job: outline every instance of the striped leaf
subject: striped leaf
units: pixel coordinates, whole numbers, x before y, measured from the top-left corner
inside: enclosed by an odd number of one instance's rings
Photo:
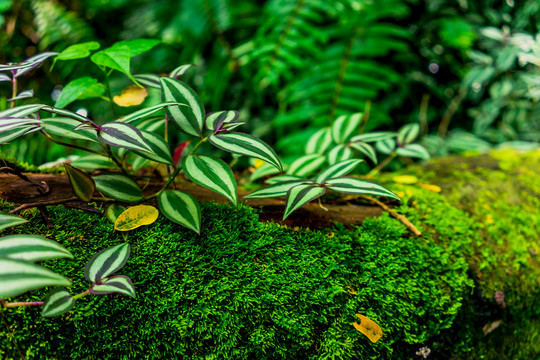
[[[276,174],[280,172],[279,170],[270,164],[266,163],[264,163],[264,164],[256,169],[251,175],[249,180],[252,182],[257,180],[263,177]]]
[[[110,275],[119,270],[124,266],[128,259],[130,254],[130,246],[127,242],[116,246],[105,249],[94,255],[85,266],[84,273],[85,278],[92,283],[99,283],[101,280],[106,278]]]
[[[152,153],[152,149],[146,142],[140,130],[129,124],[118,122],[110,122],[100,127],[98,134],[98,138],[103,142],[109,145],[128,149]]]
[[[292,212],[301,207],[310,201],[320,197],[325,193],[326,189],[318,184],[300,184],[290,189],[287,194],[287,199],[286,206],[283,218],[285,220]]]
[[[221,130],[226,131],[230,131],[240,126],[246,124],[242,122],[234,122],[232,123],[226,123],[222,125]]]
[[[71,162],[72,165],[82,169],[103,169],[116,168],[116,164],[108,157],[100,155],[86,155],[79,158]]]
[[[314,180],[317,183],[322,184],[326,179],[342,176],[347,174],[360,164],[364,160],[356,159],[349,159],[336,163],[320,173]]]
[[[123,275],[119,275],[103,279],[100,283],[95,285],[90,288],[90,294],[101,295],[113,293],[120,293],[134,298],[136,297],[135,288],[133,283],[129,277]]]
[[[180,129],[190,135],[197,136],[201,136],[204,122],[205,113],[203,104],[196,92],[184,83],[174,79],[165,77],[160,79],[162,92],[162,102],[176,102],[189,105],[189,107],[171,107],[166,109],[166,111]]]
[[[288,191],[292,188],[306,182],[305,180],[294,180],[296,181],[281,182],[261,189],[253,192],[245,196],[244,195],[244,199],[249,198],[272,198],[277,197],[286,196]]]
[[[9,227],[17,226],[18,225],[28,222],[28,221],[20,217],[15,215],[7,214],[0,213],[0,231]]]
[[[113,225],[115,224],[116,220],[120,214],[124,212],[127,208],[123,206],[116,204],[112,204],[106,208],[105,214],[106,216]]]
[[[137,205],[127,209],[118,216],[114,224],[114,229],[120,231],[128,231],[133,230],[141,226],[153,224],[157,219],[159,215],[158,211],[155,207],[148,205]]]
[[[0,134],[0,144],[8,143],[35,130],[37,130],[42,129],[38,126],[32,125],[28,126],[26,126],[6,131],[1,131]]]
[[[184,226],[194,231],[198,234],[200,234],[201,214],[198,201],[191,195],[186,193],[174,190],[164,190],[158,197],[159,208],[165,217],[174,222]]]
[[[181,65],[176,68],[172,71],[170,72],[169,77],[172,78],[176,79],[184,75],[193,65],[191,64],[184,64],[186,65]]]
[[[45,297],[41,315],[44,317],[53,317],[62,315],[71,310],[74,306],[76,301],[65,288],[55,288]]]
[[[5,298],[17,296],[31,290],[34,290],[49,286],[71,286],[70,280],[45,268],[26,261],[0,257],[0,298]]]
[[[141,120],[157,112],[162,110],[167,107],[174,106],[187,106],[187,105],[174,102],[166,102],[162,103],[142,109],[125,116],[118,120],[118,122],[125,123],[132,123],[136,124]]]
[[[15,78],[21,76],[39,66],[47,59],[50,57],[58,55],[58,53],[56,52],[44,52],[35,55],[24,60],[22,63],[30,65],[23,68],[17,69],[15,74]]]
[[[85,202],[89,202],[91,199],[96,189],[95,183],[93,179],[83,171],[79,169],[74,167],[67,163],[63,163],[65,168],[71,184],[74,194],[80,199]]]
[[[284,171],[282,165],[276,153],[268,144],[253,136],[248,134],[233,132],[234,133],[213,134],[208,137],[208,141],[213,145],[220,149],[235,154],[243,155],[260,159],[276,167],[280,172]]]
[[[161,89],[160,78],[161,77],[153,74],[137,74],[139,75],[134,75],[134,77],[138,82],[146,87],[152,88]]]
[[[8,75],[1,73],[0,74],[0,82],[5,81],[10,81],[12,80]]]
[[[62,90],[59,97],[56,101],[54,106],[57,108],[63,108],[75,101],[88,90],[98,83],[97,79],[87,76],[78,78],[68,83]]]
[[[227,164],[218,158],[200,155],[188,155],[183,160],[183,169],[186,175],[194,182],[215,192],[224,196],[228,199],[235,205],[237,205],[237,185],[233,173]]]
[[[98,175],[93,177],[96,184],[96,188],[105,195],[117,200],[131,203],[140,201],[143,197],[143,193],[135,181],[128,177],[116,174],[107,174],[103,175]]]
[[[419,124],[415,123],[411,123],[413,124],[408,124],[404,126],[399,130],[397,140],[398,138],[398,143],[401,145],[405,145],[410,143],[416,139],[419,134],[420,129]]]
[[[342,144],[346,142],[349,137],[356,131],[358,130],[363,116],[362,112],[349,115],[343,115],[337,118],[333,123],[331,132],[333,140],[338,144]]]
[[[422,145],[418,144],[407,144],[406,146],[400,147],[396,150],[397,154],[397,155],[405,157],[417,158],[421,159],[426,160],[430,158],[430,154],[429,153]]]
[[[308,179],[301,177],[293,175],[289,175],[285,174],[283,175],[277,176],[270,178],[265,181],[265,183],[270,185],[285,182],[301,180],[304,181],[308,181]]]
[[[90,129],[80,128],[81,123],[77,120],[71,118],[59,117],[49,118],[42,119],[42,125],[47,133],[58,136],[65,137],[73,139],[90,141],[98,143],[99,142],[96,131],[94,129]]]
[[[328,153],[328,161],[330,165],[333,165],[339,162],[346,160],[352,159],[354,155],[354,154],[351,148],[345,145],[340,144],[336,146]]]
[[[377,156],[375,151],[374,148],[370,145],[364,142],[352,142],[354,143],[349,143],[349,146],[353,149],[354,149],[358,151],[363,155],[370,159],[373,163],[377,164]]]
[[[357,135],[351,138],[350,141],[354,143],[355,142],[365,142],[367,143],[381,141],[395,138],[398,134],[394,132],[370,132],[372,133],[368,133]]]
[[[0,112],[0,118],[9,117],[16,117],[20,118],[25,117],[38,111],[47,105],[37,104],[30,104],[28,105],[19,106],[9,109]]]
[[[22,91],[14,97],[6,100],[7,102],[15,101],[28,98],[32,98],[34,95],[34,91],[30,89],[31,90],[26,90]]]
[[[0,257],[5,257],[18,260],[23,260],[33,262],[59,258],[68,258],[73,259],[73,255],[65,248],[55,241],[50,240],[42,236],[24,234],[26,235],[11,235],[0,238]]]
[[[151,161],[145,158],[141,157],[137,157],[133,160],[132,165],[132,169],[133,171],[137,171],[145,167],[146,167],[150,166],[151,162]]]
[[[31,63],[27,63],[21,62],[23,63],[11,63],[0,65],[0,71],[12,71],[21,69],[25,69],[34,65]]]
[[[309,176],[311,174],[316,171],[326,162],[326,158],[322,155],[316,154],[312,154],[310,155],[306,155],[299,158],[292,163],[287,170],[287,174],[292,175],[303,177]]]
[[[328,188],[339,192],[353,194],[360,194],[375,195],[389,197],[399,200],[401,199],[392,192],[380,185],[373,182],[356,178],[346,177],[341,177],[337,178],[328,179],[325,183]]]
[[[213,131],[216,130],[220,130],[224,124],[233,123],[238,119],[239,115],[237,111],[230,110],[228,111],[222,111],[209,113],[206,117],[205,124],[206,122],[206,128]]]
[[[392,139],[388,139],[384,140],[378,141],[375,144],[376,149],[381,153],[388,155],[394,152],[396,148],[396,140]]]
[[[42,106],[41,110],[59,115],[61,116],[70,118],[75,119],[81,122],[82,123],[88,123],[89,119],[77,113],[64,109],[60,109],[50,106]]]
[[[332,143],[332,129],[328,127],[321,129],[311,136],[306,145],[305,150],[306,154],[322,154],[326,152],[330,147]]]
[[[31,125],[40,125],[41,121],[36,119],[22,118],[0,118],[0,133],[6,131],[17,129]]]
[[[147,131],[141,130],[142,135],[152,150],[151,153],[136,151],[134,153],[146,159],[166,164],[174,165],[173,159],[168,145],[166,141],[160,136],[154,133]]]

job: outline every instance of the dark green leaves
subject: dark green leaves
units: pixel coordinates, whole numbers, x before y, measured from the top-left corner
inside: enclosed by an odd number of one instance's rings
[[[72,45],[63,50],[56,58],[55,60],[72,60],[84,58],[90,55],[91,51],[99,49],[100,44],[94,41],[90,41],[92,42],[88,42]]]
[[[224,196],[228,199],[235,205],[237,205],[237,187],[234,175],[228,165],[221,160],[210,156],[194,155],[189,155],[184,158],[183,163],[183,169],[186,174],[191,180],[200,185],[218,193]]]
[[[248,156],[257,158],[275,166],[278,170],[283,171],[281,163],[276,153],[268,144],[253,136],[247,134],[234,132],[234,133],[213,134],[208,137],[208,141],[213,145],[223,150],[236,154]]]
[[[239,113],[236,111],[229,111],[223,111],[215,112],[208,114],[205,121],[207,129],[214,131],[220,130],[224,124],[234,123],[239,117]]]
[[[73,191],[78,198],[85,202],[89,202],[96,189],[95,183],[93,179],[83,171],[74,167],[67,163],[63,163],[65,168],[71,184]]]
[[[117,200],[131,203],[140,201],[143,197],[143,193],[135,181],[123,175],[111,174],[107,174],[103,175],[93,176],[97,189],[105,195]]]
[[[186,227],[194,231],[198,234],[200,233],[201,214],[198,202],[192,195],[182,192],[174,190],[164,190],[158,197],[159,207],[164,216],[170,220]]]
[[[174,165],[173,161],[168,144],[162,137],[152,132],[141,130],[141,132],[146,142],[150,147],[152,151],[151,153],[145,152],[135,151],[136,154],[144,158],[165,164]]]
[[[189,87],[184,83],[174,79],[168,78],[160,78],[162,93],[162,102],[176,102],[189,105],[189,107],[169,107],[166,111],[171,117],[177,126],[183,131],[190,135],[197,136],[201,136],[205,117],[205,112],[203,104],[201,100],[194,90]]]
[[[80,98],[84,93],[98,83],[97,79],[86,76],[74,80],[68,83],[62,90],[59,97],[56,102],[54,106],[58,108],[63,108],[72,102]]]
[[[128,243],[124,243],[113,247],[105,249],[93,256],[86,265],[84,271],[84,275],[87,280],[93,283],[99,283],[101,280],[106,278],[110,275],[119,270],[124,266],[128,259],[130,254],[130,247]]]
[[[42,310],[42,317],[53,317],[62,315],[71,310],[74,306],[76,301],[69,293],[65,288],[56,288],[49,293],[44,300],[44,304]]]

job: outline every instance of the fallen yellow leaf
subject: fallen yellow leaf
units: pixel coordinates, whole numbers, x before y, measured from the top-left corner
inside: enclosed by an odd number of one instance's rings
[[[418,182],[418,178],[416,176],[408,175],[397,175],[399,176],[394,176],[392,179],[394,182],[402,184],[414,184]]]
[[[113,102],[122,107],[127,107],[139,105],[143,102],[148,95],[146,88],[135,85],[130,85],[122,90],[121,95],[113,97]]]
[[[158,211],[155,207],[147,205],[138,205],[129,208],[120,214],[117,218],[114,225],[115,230],[122,231],[127,231],[132,230],[141,226],[151,224],[156,221],[159,215]]]
[[[372,343],[376,343],[380,339],[382,335],[382,330],[379,325],[365,316],[360,314],[356,314],[356,316],[361,319],[361,323],[359,324],[355,322],[353,325],[356,329],[367,337]]]
[[[419,187],[438,193],[442,191],[442,190],[439,186],[435,185],[427,184],[418,184]]]

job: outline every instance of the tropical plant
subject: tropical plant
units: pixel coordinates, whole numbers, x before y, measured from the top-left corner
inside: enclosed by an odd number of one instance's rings
[[[72,285],[70,280],[50,270],[34,263],[47,260],[64,258],[73,259],[73,255],[69,251],[59,244],[42,236],[22,234],[5,236],[0,238],[0,304],[7,308],[26,306],[42,306],[41,316],[52,317],[62,315],[73,308],[77,299],[89,295],[101,295],[113,293],[120,293],[135,298],[136,294],[132,280],[128,277],[123,275],[112,275],[122,268],[128,260],[130,253],[130,245],[125,243],[105,249],[97,253],[89,260],[84,269],[84,276],[92,285],[86,290],[73,296],[64,288]],[[42,301],[16,302],[6,302],[5,299],[18,296],[26,292],[50,286],[55,286]],[[25,223],[25,219],[9,214],[0,214],[0,230]]]

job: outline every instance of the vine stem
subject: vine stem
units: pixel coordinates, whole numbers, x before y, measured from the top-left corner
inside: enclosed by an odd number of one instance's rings
[[[461,90],[452,100],[447,109],[443,115],[441,122],[439,126],[437,135],[442,138],[446,137],[447,131],[452,118],[455,113],[458,109],[466,94],[467,91]]]
[[[77,149],[96,154],[104,156],[104,154],[98,151],[86,148],[80,146],[59,141],[55,139],[49,134],[44,130],[40,130],[40,132],[45,135],[48,139],[55,143],[60,145]]]
[[[398,155],[396,154],[398,153],[394,152],[391,154],[385,159],[376,167],[368,173],[366,177],[369,178],[371,178],[375,176],[385,167]]]
[[[90,289],[89,289],[85,291],[73,296],[72,298],[74,299],[78,299],[88,295],[90,294]]]
[[[112,151],[111,146],[107,144],[106,147],[107,152],[109,156],[116,164],[121,170],[124,175],[129,176],[127,171],[126,170],[123,166],[119,159],[118,160]]]
[[[17,302],[10,302],[10,303],[3,301],[5,300],[0,299],[0,303],[3,307],[10,308],[28,306],[40,306],[44,305],[44,301],[39,301]],[[90,289],[73,296],[72,299],[77,299],[81,298],[90,294]]]
[[[12,98],[15,98],[17,95],[17,79],[14,74],[13,76],[12,85]],[[16,104],[16,100],[13,100],[11,103],[11,108],[14,108]]]
[[[110,85],[109,76],[109,72],[107,72],[103,67],[102,69],[104,72],[105,76],[105,80],[107,92],[109,99],[109,103],[110,103],[113,115],[113,117],[116,117],[116,111],[114,106],[112,94]]]
[[[401,222],[412,232],[417,236],[421,238],[422,234],[405,216],[404,216],[395,212],[385,204],[378,200],[372,197],[365,195],[360,195],[360,197],[366,199],[382,208],[384,211],[388,212],[391,216],[395,218]]]
[[[23,204],[16,208],[10,211],[11,214],[14,214],[23,210],[35,207],[42,206],[46,206],[57,205],[75,201],[82,201],[76,197],[69,197],[71,198],[59,199],[55,200],[38,202],[30,203]],[[90,201],[107,202],[114,202],[117,200],[105,198],[98,198],[92,197]]]

